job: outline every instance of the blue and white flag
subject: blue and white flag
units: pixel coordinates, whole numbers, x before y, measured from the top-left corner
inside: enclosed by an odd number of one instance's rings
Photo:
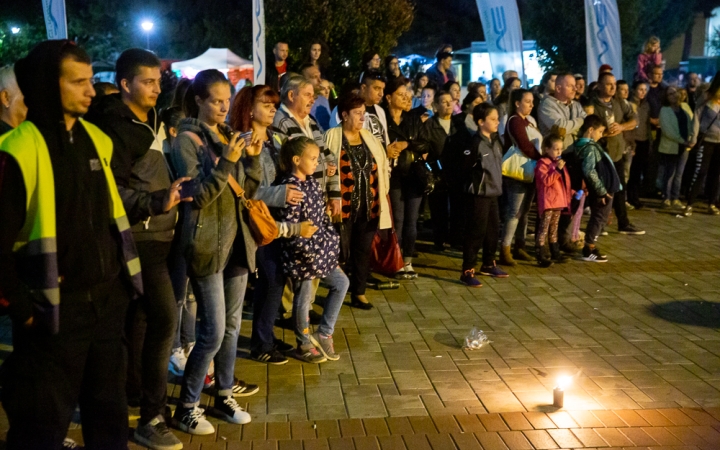
[[[604,64],[609,64],[613,69],[613,73],[617,79],[622,79],[622,51],[619,13],[616,0],[585,0],[586,35],[588,82],[597,81],[600,67]]]
[[[47,32],[48,40],[68,39],[65,0],[42,0],[43,9]]]
[[[264,4],[264,0],[252,0],[253,8],[252,12],[253,28],[253,51],[254,81],[254,85],[264,84],[266,75],[265,33]]]
[[[518,8],[515,0],[476,0],[480,16],[494,76],[499,78],[502,73],[507,70],[514,70],[523,74],[523,39]]]

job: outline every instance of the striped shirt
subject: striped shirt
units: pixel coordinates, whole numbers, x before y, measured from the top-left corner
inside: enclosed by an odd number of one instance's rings
[[[312,138],[320,149],[320,155],[316,171],[313,176],[320,184],[322,190],[330,200],[339,200],[341,196],[340,191],[340,185],[336,159],[334,155],[326,146],[322,132],[313,117],[309,115],[305,121],[306,123],[300,124],[284,104],[277,110],[271,130],[274,132],[274,144],[278,150],[287,140],[302,136],[308,136],[308,131],[312,133]],[[331,177],[327,176],[328,163],[335,164],[336,168],[335,174]]]

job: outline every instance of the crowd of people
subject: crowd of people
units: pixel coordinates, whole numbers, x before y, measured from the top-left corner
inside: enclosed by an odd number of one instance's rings
[[[9,419],[8,449],[60,449],[77,404],[81,412],[85,447],[91,449],[126,449],[129,405],[141,408],[134,440],[153,449],[181,449],[183,443],[168,429],[167,388],[169,371],[183,380],[171,424],[193,436],[215,433],[200,404],[202,391],[213,393],[212,414],[230,423],[245,424],[252,420],[235,399],[257,393],[260,387],[234,377],[244,299],[253,282],[251,359],[280,366],[291,356],[312,365],[340,359],[333,342],[334,327],[347,293],[353,308],[371,310],[365,289],[382,282],[371,274],[380,246],[395,233],[402,262],[390,276],[403,281],[419,277],[413,266],[420,218],[429,208],[434,253],[462,248],[461,284],[474,288],[483,286],[477,275],[505,278],[518,261],[534,261],[543,269],[574,258],[590,262],[608,261],[597,245],[613,214],[620,234],[641,235],[646,232],[631,223],[628,211],[643,208],[641,197],[659,193],[662,207],[691,215],[697,197],[704,194],[708,213],[716,215],[720,180],[720,75],[703,87],[693,73],[684,88],[664,84],[659,41],[653,37],[640,57],[634,82],[618,81],[607,64],[589,86],[580,74],[548,72],[537,87],[527,90],[517,72],[507,70],[500,80],[469,83],[465,98],[452,70],[452,47],[439,48],[434,66],[410,80],[403,75],[395,55],[363,54],[360,78],[341,87],[336,99],[334,85],[325,78],[323,44],[314,41],[305,61],[296,67],[288,61],[289,43],[276,42],[265,83],[237,90],[219,70],[205,70],[178,82],[170,107],[155,110],[161,90],[161,62],[151,51],[126,49],[116,61],[116,83],[94,85],[90,55],[69,40],[44,41],[14,65],[0,70],[0,293],[13,325],[13,353],[1,368],[2,403]],[[294,347],[274,335],[277,320],[289,320],[297,340]],[[312,308],[320,282],[329,290],[319,315]],[[580,231],[583,214],[589,214],[584,234]],[[534,238],[534,257],[526,242]]]

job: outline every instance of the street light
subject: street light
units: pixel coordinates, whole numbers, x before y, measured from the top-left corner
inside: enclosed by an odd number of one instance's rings
[[[149,21],[146,20],[141,23],[141,27],[142,27],[146,34],[147,42],[147,50],[150,50],[149,41],[149,33],[152,29],[154,25],[153,22]]]
[[[18,27],[12,27],[11,30],[12,34],[17,34],[22,30]]]

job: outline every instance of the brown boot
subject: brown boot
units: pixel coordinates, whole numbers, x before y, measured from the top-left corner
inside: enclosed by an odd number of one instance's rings
[[[506,266],[516,266],[517,264],[512,255],[511,251],[511,247],[507,246],[502,246],[501,248],[500,255],[499,264]]]
[[[516,242],[515,247],[513,252],[513,256],[516,260],[523,261],[533,261],[533,258],[529,255],[525,249],[525,244],[523,241],[522,243]]]

